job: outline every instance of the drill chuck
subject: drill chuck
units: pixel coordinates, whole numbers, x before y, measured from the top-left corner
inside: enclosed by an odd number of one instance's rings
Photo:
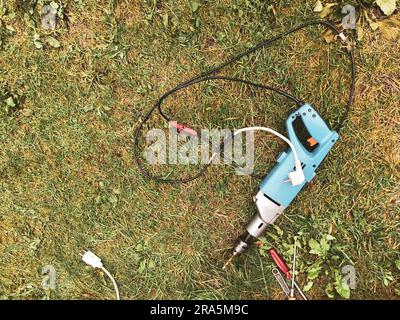
[[[261,236],[267,228],[283,211],[284,207],[278,205],[267,198],[260,191],[254,199],[258,208],[258,211],[253,217],[249,223],[246,228],[246,232],[238,239],[233,251],[233,255],[236,256],[241,254],[247,250],[249,246],[253,243],[255,239]]]
[[[240,236],[234,248],[233,255],[236,256],[237,256],[241,254],[246,251],[249,246],[253,243],[255,239],[252,235],[247,232]]]
[[[238,240],[233,252],[233,255],[239,255],[245,251],[254,241],[254,240],[262,235],[269,225],[273,223],[280,214],[284,211],[285,207],[272,200],[261,191],[260,190],[254,198],[258,211],[253,217],[247,226],[246,231]]]

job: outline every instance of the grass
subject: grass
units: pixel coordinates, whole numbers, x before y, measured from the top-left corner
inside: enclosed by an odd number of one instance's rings
[[[197,10],[186,1],[63,1],[57,30],[49,33],[40,28],[39,5],[35,7],[32,1],[14,0],[6,4],[9,13],[14,12],[16,17],[8,22],[16,31],[11,33],[0,27],[3,46],[0,52],[0,90],[2,105],[0,116],[0,298],[5,299],[113,299],[112,288],[105,275],[84,266],[78,254],[88,247],[102,257],[106,267],[116,276],[123,299],[156,299],[160,298],[195,299],[279,299],[283,297],[271,273],[271,262],[262,249],[254,248],[227,272],[221,269],[234,240],[255,210],[252,199],[259,181],[234,175],[229,167],[213,166],[204,177],[186,186],[156,184],[140,176],[132,158],[131,137],[143,114],[165,90],[265,38],[317,16],[312,11],[313,1],[273,1],[273,8],[261,1],[199,1],[201,5]],[[334,275],[343,265],[354,263],[357,274],[357,289],[351,291],[351,299],[397,299],[399,290],[399,271],[394,263],[399,260],[399,185],[400,153],[399,146],[400,92],[398,40],[386,41],[364,25],[365,35],[356,47],[357,75],[356,102],[337,145],[327,158],[313,183],[306,188],[264,239],[266,246],[274,245],[289,259],[295,234],[300,237],[299,282],[305,286],[308,271],[319,264],[322,269],[307,296],[314,299],[341,298],[334,288]],[[282,87],[313,104],[333,126],[344,109],[349,81],[349,65],[336,46],[324,43],[322,29],[314,28],[286,39],[237,63],[223,73]],[[277,96],[258,92],[236,85],[216,83],[209,88],[199,86],[167,102],[166,109],[183,122],[200,127],[236,128],[254,124],[271,126],[283,131],[284,119],[293,106]],[[284,145],[261,135],[257,140],[257,172],[266,172]],[[57,290],[42,290],[42,266],[53,264],[57,273]],[[328,251],[320,256],[310,253],[310,239],[320,241],[328,234],[334,236]],[[45,41],[50,34],[60,42],[60,48],[53,48]],[[4,101],[12,96],[16,106],[7,111]],[[36,49],[33,40],[36,32],[44,49]],[[151,123],[160,126],[159,117]]]

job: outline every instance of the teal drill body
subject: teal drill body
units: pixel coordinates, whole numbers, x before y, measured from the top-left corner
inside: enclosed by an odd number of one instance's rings
[[[301,185],[294,186],[286,181],[288,172],[293,171],[293,151],[289,149],[281,154],[277,159],[277,163],[267,176],[265,177],[260,186],[260,191],[281,205],[285,207],[289,205],[304,186],[314,178],[315,172],[333,146],[339,138],[338,133],[330,130],[319,114],[308,104],[306,104],[291,114],[286,121],[286,127],[289,137],[295,148],[302,163],[305,180]],[[306,148],[297,136],[293,124],[297,120],[301,119],[309,134],[307,143],[312,144],[313,150],[311,151]]]
[[[301,184],[295,185],[291,184],[288,180],[288,174],[294,170],[294,157],[293,152],[290,148],[278,157],[277,162],[273,168],[260,184],[259,191],[254,198],[258,211],[247,226],[246,233],[240,237],[236,246],[234,249],[233,256],[238,255],[245,251],[250,244],[265,231],[266,228],[273,223],[285,209],[295,198],[302,188],[314,178],[316,170],[320,165],[339,137],[338,133],[329,129],[329,128],[316,110],[310,104],[305,104],[294,112],[290,114],[286,122],[286,127],[289,139],[296,151],[302,166],[305,179]]]

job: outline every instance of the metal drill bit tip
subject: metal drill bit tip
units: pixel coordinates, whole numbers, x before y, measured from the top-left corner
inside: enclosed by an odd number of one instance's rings
[[[225,270],[226,268],[231,262],[235,256],[236,255],[232,255],[227,261],[224,265],[222,269]]]

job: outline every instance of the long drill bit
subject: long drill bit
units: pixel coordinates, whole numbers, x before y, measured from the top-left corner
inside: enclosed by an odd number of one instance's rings
[[[294,243],[293,260],[292,267],[292,282],[290,296],[293,300],[295,297],[294,298],[295,286],[295,273],[296,253],[296,238],[294,238],[295,242]]]
[[[226,268],[231,262],[235,256],[236,255],[232,255],[227,261],[224,265],[222,269],[225,270]]]

